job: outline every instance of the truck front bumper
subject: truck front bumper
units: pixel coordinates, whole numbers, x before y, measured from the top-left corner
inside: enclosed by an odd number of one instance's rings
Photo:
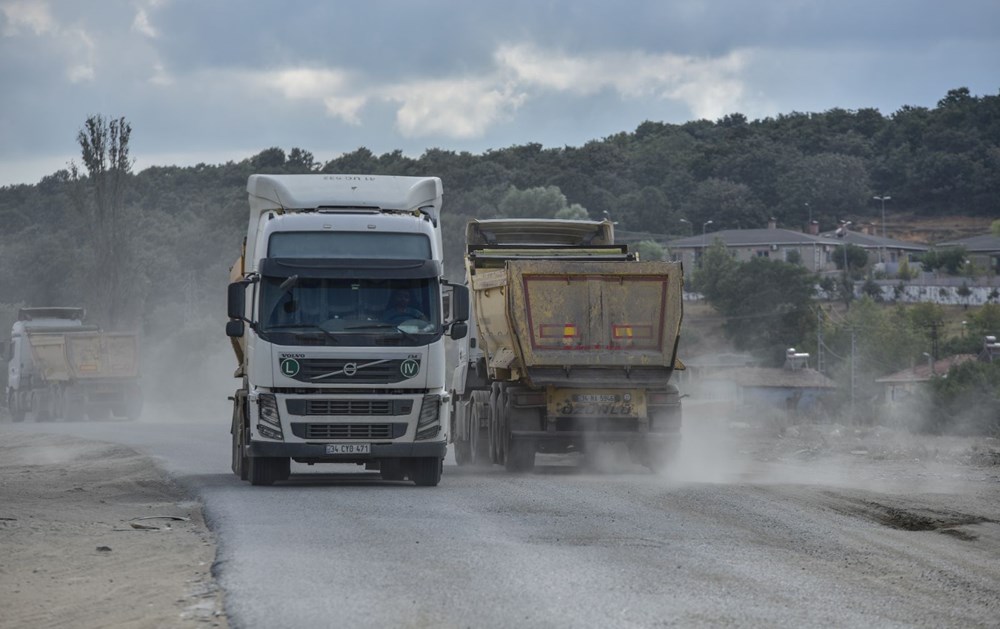
[[[410,443],[371,444],[371,454],[327,454],[325,444],[268,442],[262,441],[252,441],[247,448],[247,455],[251,457],[289,457],[298,461],[309,462],[342,462],[346,463],[391,458],[444,458],[447,450],[447,443],[443,441]]]

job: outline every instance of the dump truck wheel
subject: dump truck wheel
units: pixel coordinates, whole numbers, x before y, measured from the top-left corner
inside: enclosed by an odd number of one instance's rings
[[[487,465],[491,464],[490,451],[489,429],[490,424],[489,413],[489,394],[484,391],[475,391],[472,396],[470,414],[470,446],[472,463],[476,465]]]
[[[24,421],[25,417],[25,412],[21,410],[12,410],[11,413],[12,421],[15,423],[20,423]]]
[[[413,460],[411,473],[410,475],[413,482],[418,486],[437,486],[441,480],[443,460],[436,457],[421,457]]]
[[[504,465],[506,458],[507,425],[503,402],[505,395],[504,387],[499,383],[494,383],[489,398],[489,432],[490,454],[492,463]]]
[[[452,421],[452,427],[451,434],[454,437],[461,433],[465,434],[465,439],[453,441],[456,464],[460,466],[470,465],[472,461],[471,434],[472,427],[470,419],[471,415],[471,403],[467,400],[457,400],[453,406],[451,415]],[[456,424],[459,422],[464,423],[463,430],[457,430]]]
[[[472,448],[470,442],[466,441],[457,441],[453,443],[455,450],[455,458],[457,466],[466,466],[472,464]]]

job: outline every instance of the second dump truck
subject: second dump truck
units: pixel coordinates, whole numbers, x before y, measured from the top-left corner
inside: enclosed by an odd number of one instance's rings
[[[85,309],[76,307],[36,307],[19,309],[17,320],[12,327],[10,344],[5,347],[8,360],[7,405],[14,422],[19,422],[29,418],[35,421],[47,421],[57,419],[107,419],[112,415],[133,420],[139,417],[143,405],[139,379],[139,340],[137,334],[101,332],[96,325],[84,324]]]
[[[676,357],[682,314],[682,270],[680,262],[640,261],[622,245],[615,245],[611,222],[524,219],[471,220],[466,229],[466,270],[474,323],[470,335],[461,341],[452,388],[452,439],[458,464],[500,464],[513,473],[532,470],[536,453],[583,453],[603,442],[626,443],[633,460],[655,470],[667,463],[680,443],[681,407],[678,389],[669,382],[674,369],[684,369]]]

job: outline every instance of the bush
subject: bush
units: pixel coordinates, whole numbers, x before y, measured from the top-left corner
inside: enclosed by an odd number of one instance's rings
[[[924,429],[935,434],[950,434],[1000,436],[1000,363],[971,361],[953,367],[945,377],[933,378],[930,384],[930,415],[926,420]]]

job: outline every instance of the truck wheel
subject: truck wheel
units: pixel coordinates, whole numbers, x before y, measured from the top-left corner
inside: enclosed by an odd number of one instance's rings
[[[441,479],[443,460],[436,457],[422,457],[422,458],[413,459],[411,477],[416,486],[437,486]]]
[[[489,394],[484,391],[477,391],[473,393],[471,405],[470,438],[469,442],[473,464],[486,466],[491,464],[489,436]]]
[[[231,427],[232,441],[232,454],[231,469],[242,481],[248,480],[249,468],[249,460],[245,453],[245,442],[246,426],[240,404],[234,402],[233,422]]]
[[[457,465],[462,466],[466,466],[472,464],[472,448],[469,441],[456,441],[453,443],[455,450],[455,457]]]
[[[287,457],[249,457],[249,463],[248,478],[251,484],[255,486],[268,486],[277,481],[286,480],[290,475],[290,459]]]
[[[24,421],[25,417],[25,412],[22,410],[11,410],[11,415],[13,423],[19,423]]]
[[[451,435],[456,439],[453,441],[456,464],[460,466],[465,466],[472,463],[472,454],[470,438],[471,424],[471,403],[467,400],[456,400],[452,407],[451,414],[452,425],[451,430]],[[460,433],[465,435],[465,438],[460,440],[457,437]]]

